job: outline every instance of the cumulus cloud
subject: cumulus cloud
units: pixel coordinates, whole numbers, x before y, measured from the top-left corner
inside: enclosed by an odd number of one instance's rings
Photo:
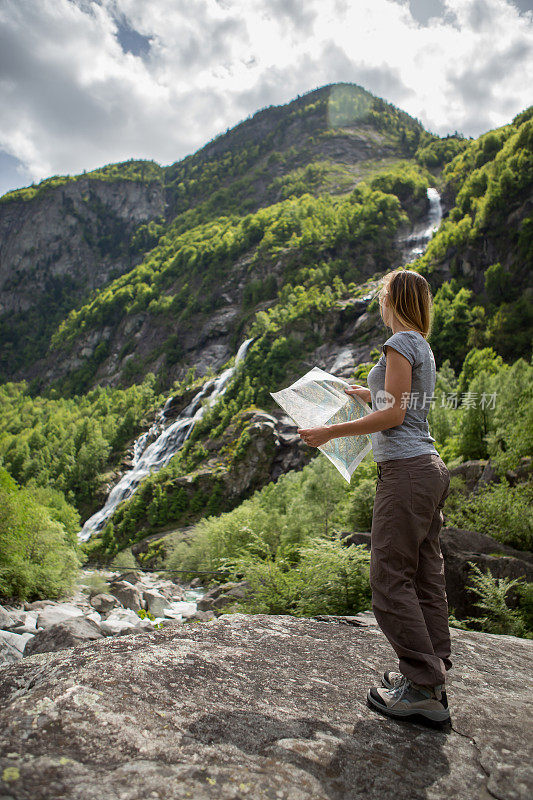
[[[458,130],[473,137],[506,122],[529,104],[528,88],[532,83],[531,31],[533,16],[521,0],[382,0],[306,0],[194,0],[39,0],[3,0],[0,10],[0,192],[55,174],[72,174],[129,158],[153,158],[164,165],[178,160],[264,106],[282,104],[321,85],[339,81],[353,81],[418,118],[430,131],[442,135]]]

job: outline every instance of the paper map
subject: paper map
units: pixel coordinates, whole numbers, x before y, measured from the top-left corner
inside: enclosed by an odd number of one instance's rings
[[[357,396],[347,395],[343,390],[351,386],[346,381],[315,367],[287,388],[270,394],[279,405],[295,422],[299,428],[310,428],[347,422],[361,418],[373,410]],[[334,465],[349,483],[356,468],[372,447],[371,437],[368,433],[364,435],[336,437],[318,448]]]

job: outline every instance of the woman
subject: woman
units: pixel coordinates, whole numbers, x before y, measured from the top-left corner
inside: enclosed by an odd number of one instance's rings
[[[370,433],[378,474],[371,534],[370,582],[372,591],[372,607],[379,625],[399,658],[399,672],[384,672],[381,687],[370,688],[367,697],[368,703],[378,711],[396,718],[422,717],[437,723],[450,720],[444,684],[446,670],[451,668],[451,648],[443,560],[440,548],[439,535],[443,520],[442,509],[449,490],[450,474],[436,449],[426,421],[435,386],[435,360],[427,339],[430,329],[432,298],[429,285],[423,276],[413,270],[397,269],[383,277],[379,297],[381,318],[393,332],[383,345],[379,360],[368,374],[368,389],[357,384],[344,391],[372,403],[372,413],[351,422],[297,431],[305,443],[315,448],[335,437]]]

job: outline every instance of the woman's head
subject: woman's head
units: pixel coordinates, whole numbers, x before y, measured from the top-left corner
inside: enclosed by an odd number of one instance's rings
[[[380,304],[380,313],[385,324],[392,328],[392,314],[396,317],[399,323],[406,327],[418,330],[426,339],[429,334],[431,326],[431,313],[433,301],[429,284],[423,276],[415,271],[403,268],[399,268],[385,275],[378,295]]]

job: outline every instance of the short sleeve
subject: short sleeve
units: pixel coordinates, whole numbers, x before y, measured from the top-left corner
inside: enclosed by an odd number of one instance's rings
[[[418,360],[418,345],[415,336],[409,335],[409,332],[398,332],[389,337],[382,346],[382,351],[386,354],[386,348],[388,344],[410,361],[411,366],[415,366]]]

